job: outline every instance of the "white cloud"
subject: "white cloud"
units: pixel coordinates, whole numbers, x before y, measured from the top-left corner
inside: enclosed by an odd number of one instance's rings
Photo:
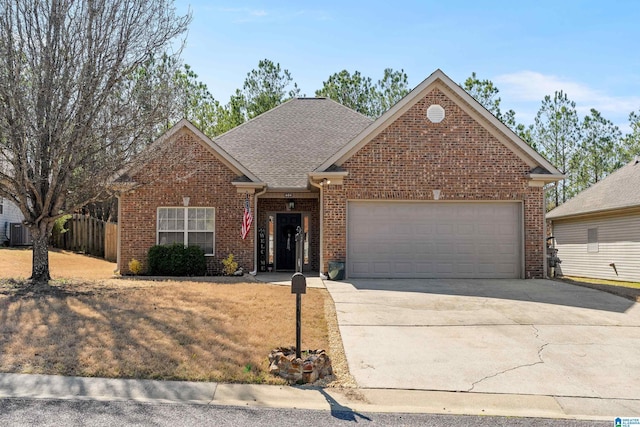
[[[538,106],[546,95],[553,95],[555,91],[563,90],[569,99],[576,102],[576,109],[581,114],[587,114],[592,107],[606,115],[626,116],[631,112],[640,109],[640,96],[612,96],[600,90],[594,89],[582,83],[569,80],[553,75],[547,75],[533,71],[525,70],[514,73],[500,75],[495,78],[496,84],[499,88],[501,93],[517,102],[537,102]]]

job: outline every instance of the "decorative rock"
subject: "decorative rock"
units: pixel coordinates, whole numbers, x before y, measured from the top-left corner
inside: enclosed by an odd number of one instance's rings
[[[270,365],[269,369],[270,373],[277,375],[293,383],[311,383],[317,380],[333,374],[330,358],[326,354],[324,350],[310,350],[302,352],[306,359],[296,358],[296,351],[295,347],[281,347],[271,351],[269,358]]]

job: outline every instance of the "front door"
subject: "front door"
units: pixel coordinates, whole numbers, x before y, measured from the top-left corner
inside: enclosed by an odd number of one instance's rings
[[[277,225],[276,230],[276,270],[295,270],[295,262],[296,246],[295,238],[297,226],[301,226],[301,214],[297,213],[277,213],[276,218]]]

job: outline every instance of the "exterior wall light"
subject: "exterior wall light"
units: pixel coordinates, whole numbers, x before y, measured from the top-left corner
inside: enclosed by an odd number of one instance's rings
[[[189,205],[190,199],[191,198],[186,196],[184,197],[183,198],[183,205],[184,207],[188,207]]]
[[[295,207],[295,202],[294,200],[290,200],[288,201],[287,202],[287,210],[293,210]]]
[[[440,196],[441,189],[434,189],[433,192],[433,199],[435,200],[439,200]]]

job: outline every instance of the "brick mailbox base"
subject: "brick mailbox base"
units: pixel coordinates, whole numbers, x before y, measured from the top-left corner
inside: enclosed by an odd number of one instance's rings
[[[317,380],[333,374],[330,358],[326,354],[324,350],[313,350],[303,351],[303,358],[296,358],[296,354],[295,347],[286,348],[283,347],[272,350],[269,356],[270,367],[269,368],[270,373],[277,375],[293,383],[312,383]]]

